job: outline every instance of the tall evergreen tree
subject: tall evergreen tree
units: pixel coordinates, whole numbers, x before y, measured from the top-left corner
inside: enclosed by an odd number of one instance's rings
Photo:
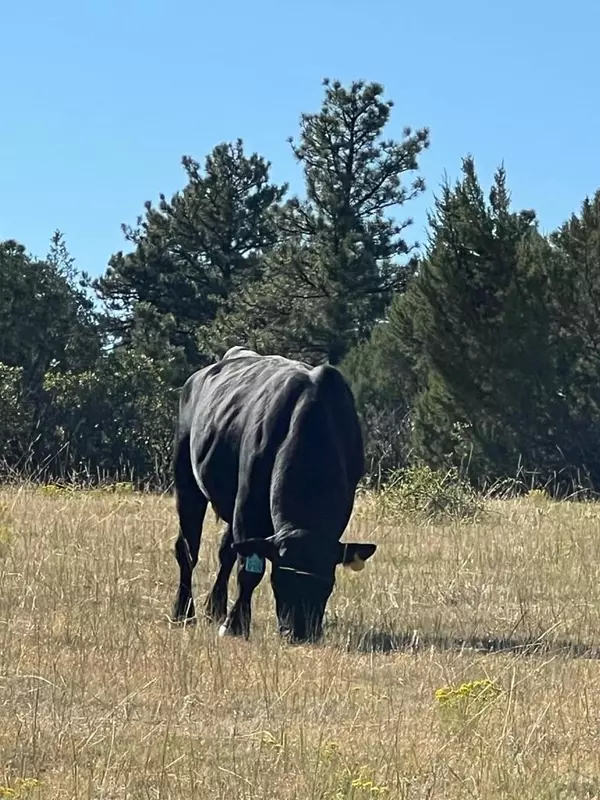
[[[504,168],[497,171],[486,203],[471,157],[463,161],[463,178],[452,188],[446,183],[430,217],[431,234],[425,257],[405,296],[397,298],[391,308],[389,331],[391,343],[398,353],[398,370],[413,387],[413,439],[418,453],[436,467],[465,458],[470,459],[477,475],[515,474],[521,456],[534,463],[536,449],[543,447],[547,437],[546,409],[554,379],[552,354],[548,346],[551,325],[546,299],[550,248],[537,231],[533,211],[511,212]]]
[[[555,426],[560,433],[560,456],[562,461],[574,468],[592,484],[600,489],[600,190],[591,198],[585,198],[579,214],[575,214],[550,237],[554,262],[559,266],[554,270],[555,282],[552,291],[548,293],[548,303],[552,316],[552,345],[555,356],[557,378],[556,394],[561,398],[564,409],[562,417]]]
[[[99,356],[101,343],[92,302],[78,283],[78,274],[61,233],[56,232],[47,260],[39,260],[27,254],[24,247],[12,239],[0,243],[0,376],[4,383],[1,402],[8,403],[9,407],[0,417],[0,462],[11,469],[33,463],[38,465],[47,454],[47,445],[52,433],[47,424],[50,401],[43,387],[44,375],[51,367],[58,373],[81,371],[93,365]]]
[[[253,345],[337,364],[352,345],[366,338],[377,319],[381,318],[394,293],[403,289],[407,272],[407,259],[412,249],[403,236],[411,220],[398,222],[392,215],[425,188],[420,176],[405,185],[402,179],[418,170],[418,157],[429,144],[429,130],[405,128],[401,141],[381,138],[394,103],[382,99],[384,89],[380,84],[355,81],[347,89],[338,81],[325,81],[325,98],[318,113],[302,115],[299,142],[291,147],[304,172],[306,195],[304,199],[292,198],[279,214],[280,239],[267,259],[265,274],[236,295],[233,314],[222,315],[216,333],[224,347],[246,334]]]
[[[62,369],[82,369],[93,363],[99,352],[100,345],[91,301],[76,283],[76,272],[61,238],[69,269],[52,259],[52,251],[48,260],[43,261],[29,256],[22,245],[11,239],[0,243],[0,361],[8,366],[22,368],[24,385],[32,390],[40,386],[45,372],[51,363]]]
[[[111,331],[122,342],[153,355],[157,354],[157,343],[179,362],[182,379],[188,371],[205,363],[207,357],[199,334],[203,327],[209,325],[221,307],[227,308],[227,298],[245,282],[260,275],[263,255],[277,240],[274,213],[287,188],[269,182],[270,164],[256,154],[245,156],[242,140],[230,144],[219,144],[206,159],[203,174],[198,163],[189,157],[182,158],[188,184],[169,201],[162,194],[157,208],[147,201],[145,217],[139,217],[136,229],[123,226],[126,239],[134,246],[131,253],[119,252],[112,257],[106,273],[95,285],[111,314]]]

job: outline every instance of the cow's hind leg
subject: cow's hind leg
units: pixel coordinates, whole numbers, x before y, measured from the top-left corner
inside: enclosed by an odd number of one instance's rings
[[[208,503],[196,482],[191,466],[189,450],[189,440],[184,440],[178,447],[175,457],[175,483],[178,517],[179,515],[179,533],[175,546],[175,555],[180,571],[179,587],[174,604],[172,618],[176,622],[195,619],[195,610],[192,591],[192,581],[193,571],[197,564],[203,523]]]
[[[237,574],[238,594],[237,598],[225,621],[219,630],[219,635],[224,636],[228,635],[241,636],[248,638],[251,624],[251,607],[252,595],[264,575],[265,567],[265,560],[257,556],[245,557],[238,558],[238,570]]]
[[[232,546],[233,540],[231,526],[227,525],[223,533],[219,549],[219,570],[213,588],[206,601],[205,606],[205,612],[207,617],[212,621],[219,623],[227,617],[228,583],[231,572],[235,564],[236,554]]]

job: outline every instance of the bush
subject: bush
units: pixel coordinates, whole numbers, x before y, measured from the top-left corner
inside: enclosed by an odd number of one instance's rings
[[[377,509],[383,516],[390,517],[414,516],[428,522],[436,522],[448,520],[467,521],[475,519],[483,510],[483,500],[465,480],[461,478],[457,470],[453,468],[447,472],[437,472],[426,466],[412,466],[393,472],[386,484],[374,497]]]
[[[77,483],[124,481],[163,489],[170,483],[171,475],[172,445],[178,398],[177,391],[168,385],[165,366],[142,354],[131,351],[114,351],[98,362],[94,370],[78,373],[46,373],[45,387],[52,401],[55,442],[53,450],[59,455],[54,459],[52,477],[59,477]]]

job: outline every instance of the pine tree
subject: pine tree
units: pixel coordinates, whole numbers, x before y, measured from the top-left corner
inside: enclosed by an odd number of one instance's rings
[[[32,462],[37,467],[46,456],[55,456],[46,448],[53,433],[47,423],[50,403],[43,386],[45,373],[52,368],[60,375],[68,371],[78,372],[94,365],[100,353],[101,341],[92,302],[77,282],[78,273],[61,234],[56,233],[47,260],[40,260],[27,254],[24,246],[13,240],[0,242],[0,378],[4,383],[0,404],[9,403],[5,413],[0,413],[0,462],[11,469]]]
[[[76,272],[63,240],[64,253],[69,269],[52,259],[52,250],[48,260],[43,261],[29,256],[22,245],[11,239],[0,243],[0,361],[8,366],[22,368],[24,385],[32,391],[41,385],[44,374],[52,362],[60,369],[82,369],[93,363],[99,352],[100,343],[91,301],[76,283]]]
[[[435,467],[468,459],[476,476],[514,475],[523,456],[532,464],[547,443],[547,407],[554,380],[553,357],[548,344],[551,324],[546,299],[549,247],[537,231],[534,211],[511,212],[504,168],[497,171],[486,203],[471,157],[463,160],[463,178],[452,188],[446,183],[430,217],[430,238],[423,261],[405,296],[396,299],[390,312],[390,343],[398,352],[399,374],[407,377],[413,392],[413,440],[418,454]]]
[[[553,291],[548,293],[548,301],[552,315],[552,340],[557,376],[557,396],[561,398],[565,409],[562,418],[555,424],[560,440],[560,460],[579,479],[600,488],[600,191],[591,199],[585,198],[579,214],[575,214],[551,236],[553,258],[556,264]]]
[[[227,308],[227,298],[247,281],[260,276],[263,255],[276,241],[274,213],[287,188],[269,182],[270,164],[256,154],[245,156],[242,141],[238,140],[233,144],[219,144],[206,159],[203,174],[198,163],[188,156],[182,160],[187,179],[187,185],[169,201],[162,194],[157,208],[147,201],[145,218],[139,218],[136,229],[123,226],[126,238],[135,248],[129,253],[119,252],[112,257],[106,274],[95,284],[111,315],[111,331],[123,343],[155,356],[158,342],[180,366],[180,379],[208,360],[200,333],[214,318],[220,308]]]
[[[325,81],[325,98],[318,113],[302,114],[299,144],[291,142],[294,154],[304,171],[306,198],[292,198],[279,214],[279,240],[266,260],[266,268],[261,280],[248,285],[235,299],[233,313],[219,320],[218,335],[224,346],[239,340],[244,330],[256,346],[285,352],[312,360],[337,364],[353,344],[365,339],[376,321],[381,318],[394,293],[403,289],[407,273],[407,260],[412,250],[403,235],[411,220],[399,222],[391,215],[425,188],[421,177],[404,186],[403,177],[418,170],[418,157],[430,142],[427,128],[413,132],[407,127],[400,141],[381,138],[394,103],[382,99],[384,88],[379,84],[356,81],[347,89],[338,81]]]

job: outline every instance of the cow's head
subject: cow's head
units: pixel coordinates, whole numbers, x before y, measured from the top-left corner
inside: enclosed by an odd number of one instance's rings
[[[272,564],[271,577],[280,632],[294,641],[314,641],[321,637],[325,608],[334,586],[336,565],[341,564],[355,570],[362,569],[366,560],[373,556],[377,546],[369,543],[325,543],[322,536],[316,536],[307,531],[294,531],[285,535],[278,535],[263,539],[252,539],[234,544],[234,548],[241,557],[259,556],[270,560]]]

